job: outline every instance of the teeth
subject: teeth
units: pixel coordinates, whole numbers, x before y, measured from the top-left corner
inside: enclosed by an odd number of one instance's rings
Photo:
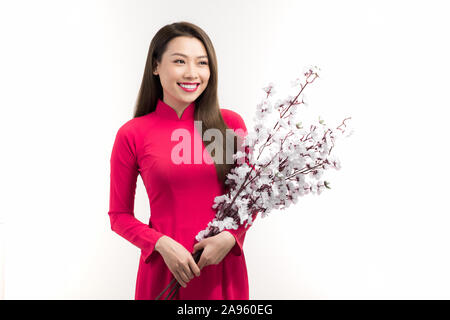
[[[198,86],[196,85],[191,85],[179,84],[181,87],[189,89],[194,89]]]

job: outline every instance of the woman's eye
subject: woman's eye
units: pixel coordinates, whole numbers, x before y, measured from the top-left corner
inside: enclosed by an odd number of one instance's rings
[[[202,61],[199,63],[202,63],[204,65],[208,65],[208,62],[206,61]],[[182,59],[178,59],[173,62],[177,63],[179,61],[184,62]]]

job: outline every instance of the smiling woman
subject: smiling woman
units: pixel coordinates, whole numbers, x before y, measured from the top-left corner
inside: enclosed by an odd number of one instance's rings
[[[180,36],[173,39],[168,43],[166,51],[163,55],[160,62],[157,61],[157,65],[152,74],[158,75],[163,89],[164,102],[165,102],[176,110],[177,114],[181,114],[185,107],[191,102],[197,99],[206,88],[210,77],[210,71],[205,47],[201,41],[194,37]],[[193,93],[188,95],[184,92]]]
[[[141,249],[136,285],[135,299],[155,299],[174,278],[182,286],[175,294],[174,299],[249,299],[248,277],[243,249],[243,243],[247,229],[243,225],[236,230],[225,230],[219,234],[203,240],[196,245],[195,236],[215,217],[214,199],[226,192],[225,177],[236,164],[231,156],[241,149],[240,145],[246,133],[246,126],[241,116],[233,111],[219,107],[217,95],[217,63],[213,45],[204,31],[197,26],[187,22],[179,22],[165,26],[157,32],[151,42],[135,112],[135,117],[121,126],[117,132],[111,156],[111,181],[109,214],[111,229]],[[150,202],[151,215],[148,225],[134,218],[134,198],[138,174],[142,177]],[[191,138],[183,142],[192,153],[181,155],[189,161],[175,162],[172,155],[178,143],[171,138],[179,129]],[[203,250],[198,261],[194,261],[192,254],[194,248]],[[209,140],[212,135],[204,134],[213,130],[222,134],[215,135],[213,142]]]
[[[196,106],[194,113],[195,120],[202,121],[202,132],[200,136],[204,137],[207,130],[213,128],[220,130],[222,137],[226,137],[226,130],[230,128],[224,120],[219,105],[217,94],[218,75],[216,54],[210,38],[202,29],[195,25],[187,22],[179,22],[164,27],[159,30],[151,41],[141,86],[135,111],[135,117],[139,117],[155,110],[158,98],[173,108],[179,118],[191,102],[195,101]],[[233,165],[231,160],[227,159],[226,148],[234,148],[235,152],[240,141],[236,135],[234,140],[222,145],[222,161],[215,164],[219,181],[223,184]],[[217,149],[208,145],[214,145],[218,142],[203,139],[203,143],[211,149]],[[196,89],[188,85],[197,84]],[[212,156],[216,155],[214,150]]]

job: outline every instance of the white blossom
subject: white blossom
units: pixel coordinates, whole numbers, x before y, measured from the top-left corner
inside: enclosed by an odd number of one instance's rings
[[[270,83],[262,89],[266,92],[266,97],[256,107],[253,129],[245,137],[243,145],[252,150],[249,154],[239,151],[233,156],[234,160],[246,157],[251,167],[246,163],[239,164],[230,171],[226,178],[226,184],[233,187],[226,194],[216,197],[212,206],[216,211],[216,216],[208,225],[206,229],[199,232],[196,237],[198,241],[226,229],[236,229],[241,225],[251,225],[253,221],[253,212],[260,212],[263,219],[273,211],[278,209],[282,210],[293,204],[297,204],[299,198],[308,194],[321,194],[327,187],[322,179],[326,169],[340,169],[341,165],[339,160],[335,155],[330,153],[337,137],[345,137],[350,136],[353,130],[345,119],[339,127],[332,129],[319,117],[319,123],[313,124],[306,124],[303,119],[297,119],[300,109],[309,104],[304,91],[321,72],[319,67],[313,65],[303,68],[304,79],[298,78],[290,84],[303,92],[289,95],[284,99],[277,99],[274,104],[271,100],[275,92],[274,84]]]
[[[271,96],[275,94],[276,92],[275,88],[274,90],[274,85],[271,81],[268,85],[269,86],[264,87],[263,90],[269,95],[267,96]]]

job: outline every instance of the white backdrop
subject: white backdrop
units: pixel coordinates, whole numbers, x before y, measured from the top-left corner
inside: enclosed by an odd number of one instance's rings
[[[356,133],[336,150],[343,168],[326,174],[332,188],[321,195],[303,197],[298,205],[264,219],[258,218],[247,234],[245,245],[251,299],[450,299],[449,216],[448,194],[449,160],[447,122],[450,48],[447,39],[450,26],[445,1],[199,1],[78,1],[2,1],[0,6],[1,58],[1,145],[0,294],[5,299],[133,299],[140,250],[111,231],[108,217],[109,193],[109,159],[115,134],[120,125],[131,118],[152,36],[165,24],[183,20],[197,24],[208,33],[216,49],[219,65],[219,98],[222,106],[239,112],[251,131],[255,107],[262,97],[262,87],[273,81],[281,93],[307,64],[321,66],[323,75],[307,92],[311,112],[320,114],[330,126],[351,115]],[[139,177],[135,209],[138,218],[147,223],[150,214],[148,199]]]

